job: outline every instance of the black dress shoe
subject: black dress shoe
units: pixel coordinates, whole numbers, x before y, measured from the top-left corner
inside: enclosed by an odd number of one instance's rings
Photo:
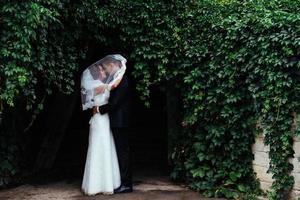
[[[132,187],[121,185],[120,187],[114,190],[114,193],[129,193],[133,191]]]

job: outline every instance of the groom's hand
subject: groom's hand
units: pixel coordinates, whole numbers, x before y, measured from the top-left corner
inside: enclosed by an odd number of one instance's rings
[[[93,115],[97,113],[97,107],[95,106],[93,106],[92,111],[93,111]]]

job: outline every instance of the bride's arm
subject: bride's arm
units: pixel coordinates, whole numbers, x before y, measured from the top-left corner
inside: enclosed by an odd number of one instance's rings
[[[128,81],[126,76],[125,75],[121,81],[120,80],[121,84],[118,85],[118,89],[115,92],[114,98],[109,98],[109,100],[108,104],[103,105],[99,107],[99,111],[102,115],[103,114],[110,112],[119,108],[122,103],[127,98],[129,90]]]
[[[121,81],[121,79],[118,80],[116,80],[113,84],[109,85],[111,84],[104,84],[95,88],[94,89],[94,94],[93,92],[94,96],[95,96],[99,94],[104,93],[104,92],[106,89],[110,91],[111,90],[115,89],[119,84]]]
[[[104,93],[105,89],[108,89],[108,85],[107,84],[103,84],[103,85],[96,87],[92,90],[94,90],[94,94],[93,92],[94,96],[95,96],[99,94]]]
[[[108,90],[111,90],[117,87],[121,81],[124,75],[126,70],[126,66],[124,64],[116,73],[116,74],[113,81],[112,82],[108,84]]]
[[[122,79],[126,69],[126,67],[122,67],[116,77],[112,82],[108,84],[104,84],[100,86],[95,88],[94,91],[94,96],[96,96],[96,95],[104,92],[105,90],[106,89],[110,91],[111,90],[115,89],[120,83]]]

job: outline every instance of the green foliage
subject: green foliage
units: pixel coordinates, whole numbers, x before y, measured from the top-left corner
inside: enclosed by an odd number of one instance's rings
[[[82,31],[79,26],[73,27],[76,22],[70,25],[66,24],[63,20],[72,21],[72,16],[65,9],[66,4],[62,1],[53,0],[49,1],[44,1],[34,0],[17,3],[13,1],[2,1],[0,5],[1,18],[1,41],[0,45],[1,65],[0,72],[1,76],[0,99],[9,105],[13,105],[17,98],[21,96],[27,100],[27,110],[32,109],[32,106],[41,100],[37,97],[46,94],[51,94],[53,86],[67,93],[71,92],[74,85],[73,75],[78,66],[78,61],[83,50],[76,48],[79,37]],[[46,89],[41,94],[37,94],[36,88],[38,84]]]
[[[265,143],[270,145],[270,165],[269,172],[273,174],[274,182],[268,198],[275,200],[285,199],[293,185],[294,180],[289,174],[292,168],[287,159],[293,155],[292,139],[299,131],[291,127],[295,112],[299,112],[299,90],[300,20],[300,1],[276,0],[272,1],[258,0],[238,1],[234,0],[168,1],[129,1],[113,0],[102,5],[98,1],[88,0],[77,3],[66,1],[36,1],[14,4],[9,1],[0,4],[3,18],[0,22],[1,29],[0,60],[1,85],[0,90],[1,100],[12,105],[19,94],[24,95],[31,109],[33,103],[41,106],[42,99],[36,100],[35,84],[42,84],[50,94],[53,86],[67,93],[72,91],[74,73],[78,70],[78,60],[84,57],[90,40],[96,40],[105,46],[118,47],[129,50],[127,57],[134,64],[133,74],[138,82],[137,89],[148,106],[149,86],[169,81],[180,94],[183,101],[183,120],[187,125],[177,139],[172,156],[174,169],[171,175],[174,179],[185,179],[190,187],[212,197],[224,197],[238,199],[255,199],[258,186],[252,168],[253,157],[251,149],[256,134],[263,131],[265,135]]]
[[[151,1],[146,3],[139,1],[114,1],[106,7],[111,12],[112,22],[117,24],[121,40],[132,48],[131,59],[136,62],[134,74],[140,82],[138,86],[144,100],[149,96],[148,88],[152,84],[160,83],[164,80],[173,82],[175,87],[181,92],[184,103],[184,121],[191,126],[186,132],[192,133],[184,137],[184,142],[174,149],[173,157],[176,165],[172,177],[187,175],[186,179],[192,188],[203,192],[208,196],[224,196],[228,198],[238,198],[242,194],[255,192],[257,186],[251,166],[253,157],[251,150],[254,136],[261,130],[256,128],[257,122],[260,118],[262,127],[266,134],[266,144],[271,144],[270,159],[271,157],[270,170],[274,179],[270,199],[282,199],[286,197],[293,184],[293,179],[289,174],[291,167],[287,160],[292,154],[291,139],[296,133],[290,130],[292,123],[291,113],[298,110],[299,82],[299,61],[299,26],[298,1],[260,1],[175,1],[171,4],[160,1]],[[188,140],[190,145],[185,145]]]
[[[19,161],[17,150],[20,145],[23,132],[28,130],[43,108],[44,103],[46,96],[56,92],[62,92],[68,94],[74,91],[74,74],[79,71],[80,65],[84,59],[88,50],[90,41],[97,39],[101,39],[100,25],[97,25],[97,19],[94,14],[98,11],[94,8],[101,4],[96,1],[81,1],[78,3],[71,3],[67,0],[51,0],[47,1],[39,0],[20,1],[8,0],[4,0],[0,2],[0,76],[0,110],[1,114],[0,127],[0,140],[2,143],[0,147],[0,175],[5,178],[0,180],[0,186],[4,185],[11,181],[11,177],[16,176],[15,171],[20,168],[22,164]],[[5,117],[4,113],[12,107],[16,107],[20,102],[33,117],[29,121],[27,113],[22,116],[23,120],[28,124],[26,127],[19,127],[15,131],[15,125],[2,127],[6,123],[14,122],[16,117]]]
[[[0,148],[1,149],[0,156],[2,158],[0,161],[0,171],[1,175],[0,180],[0,186],[6,185],[11,183],[15,183],[19,181],[14,179],[19,175],[21,170],[20,166],[21,166],[16,157],[19,155],[20,150],[16,144],[16,141],[10,137],[6,135],[4,138],[2,134]]]

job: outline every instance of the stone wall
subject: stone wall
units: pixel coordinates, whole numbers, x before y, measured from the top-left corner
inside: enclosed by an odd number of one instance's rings
[[[268,154],[269,150],[269,147],[264,145],[263,142],[264,139],[262,135],[256,137],[255,142],[252,148],[254,155],[253,168],[256,173],[257,173],[257,177],[260,181],[261,187],[264,191],[268,190],[272,184],[272,175],[268,173],[267,172],[269,165],[269,158]],[[295,183],[292,191],[291,192],[291,199],[296,200],[300,197],[300,162],[298,161],[298,157],[300,157],[300,137],[295,137],[294,140],[293,147],[295,152],[294,156],[295,157],[290,159],[290,161],[294,166],[294,168],[291,174],[293,175],[295,179]]]

